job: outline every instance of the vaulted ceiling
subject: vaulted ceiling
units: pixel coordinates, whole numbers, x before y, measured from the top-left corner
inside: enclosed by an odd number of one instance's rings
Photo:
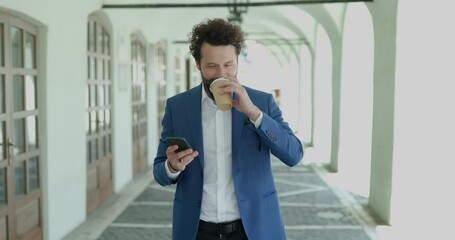
[[[187,41],[187,35],[193,25],[207,18],[219,17],[228,18],[234,7],[238,10],[246,10],[246,13],[242,13],[242,28],[250,39],[258,41],[271,48],[282,49],[285,45],[287,50],[297,45],[306,44],[311,50],[314,42],[315,27],[320,24],[328,31],[329,35],[339,33],[340,29],[339,25],[340,19],[335,19],[343,14],[347,2],[369,2],[357,0],[344,1],[336,0],[302,0],[298,1],[272,0],[153,0],[103,0],[103,11],[113,16],[123,16],[119,19],[128,19],[128,24],[136,24],[138,29],[151,29],[143,34],[148,38],[165,38],[175,42]],[[161,36],[156,36],[152,32],[159,32]]]

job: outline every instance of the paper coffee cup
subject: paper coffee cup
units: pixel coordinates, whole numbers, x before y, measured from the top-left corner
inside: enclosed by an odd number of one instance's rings
[[[228,79],[222,78],[217,78],[212,82],[210,86],[210,90],[213,94],[214,95],[215,103],[217,106],[218,110],[223,111],[227,111],[231,109],[232,107],[232,97],[230,93],[226,93],[221,95],[219,94],[220,92],[219,84],[223,82],[224,81],[229,81]]]

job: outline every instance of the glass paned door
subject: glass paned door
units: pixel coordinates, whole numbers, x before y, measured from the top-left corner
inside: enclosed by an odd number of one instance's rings
[[[38,98],[38,72],[36,60],[38,31],[36,27],[23,20],[8,14],[0,12],[0,234],[0,239],[43,239],[43,227],[41,203],[42,199],[40,166],[41,164],[39,142],[39,132],[38,123],[39,119]]]
[[[132,89],[132,121],[133,125],[132,127],[133,149],[133,172],[136,176],[139,172],[143,172],[148,166],[147,159],[147,115],[146,108],[147,110],[146,80],[145,76],[146,70],[146,53],[145,42],[138,35],[134,34],[132,37],[131,45],[132,53],[132,79],[131,83]]]
[[[6,110],[5,106],[6,102],[6,86],[5,88],[6,80],[6,73],[7,73],[4,60],[6,56],[5,49],[6,36],[5,29],[8,18],[0,12],[0,239],[8,239],[8,235],[9,227],[7,223],[7,220],[9,216],[10,209],[8,206],[8,176],[9,164],[6,152],[6,141],[7,137],[6,126],[6,120],[8,117],[6,114]]]
[[[165,53],[163,47],[159,43],[155,45],[155,56],[154,54],[155,61],[154,72],[157,85],[158,107],[158,114],[157,118],[158,123],[162,123],[161,122],[164,116],[165,108],[165,104],[167,96],[167,83],[165,78],[166,76],[166,64]],[[162,131],[162,125],[158,124],[158,139]]]
[[[111,32],[110,26],[95,14],[89,16],[87,33],[88,43],[88,51],[87,55],[88,65],[88,75],[86,93],[86,105],[85,130],[87,138],[87,208],[87,212],[90,213],[111,195],[112,191],[112,147],[111,149],[112,137],[111,117],[112,107],[111,95],[112,87],[111,70],[110,66],[112,61],[110,41]]]

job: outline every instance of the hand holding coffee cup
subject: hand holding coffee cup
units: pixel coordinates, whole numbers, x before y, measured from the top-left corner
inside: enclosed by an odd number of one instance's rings
[[[220,89],[219,85],[225,81],[229,81],[228,79],[222,78],[217,78],[212,82],[210,86],[210,90],[213,94],[214,95],[215,103],[220,111],[227,111],[231,109],[232,107],[232,97],[230,93],[225,93],[221,95],[220,94],[221,87]]]

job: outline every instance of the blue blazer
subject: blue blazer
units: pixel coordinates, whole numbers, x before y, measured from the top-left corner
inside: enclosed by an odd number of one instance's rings
[[[252,240],[275,240],[286,239],[278,198],[272,172],[270,157],[270,152],[288,166],[293,166],[299,163],[303,156],[303,146],[283,119],[281,112],[274,100],[273,95],[248,88],[246,88],[251,100],[263,113],[262,125],[257,129],[249,120],[247,116],[233,108],[232,113],[232,172],[240,214],[248,238]],[[200,85],[192,89],[169,98],[166,103],[165,115],[162,121],[163,128],[153,169],[155,180],[161,185],[177,184],[174,200],[173,211],[173,240],[180,240],[195,239],[198,228],[203,187],[203,178],[204,156],[201,111],[201,96],[203,87]],[[167,144],[165,140],[167,136],[177,136],[186,138],[194,150],[199,151],[199,156],[189,164],[176,181],[169,180],[164,165],[167,158],[166,153]]]

